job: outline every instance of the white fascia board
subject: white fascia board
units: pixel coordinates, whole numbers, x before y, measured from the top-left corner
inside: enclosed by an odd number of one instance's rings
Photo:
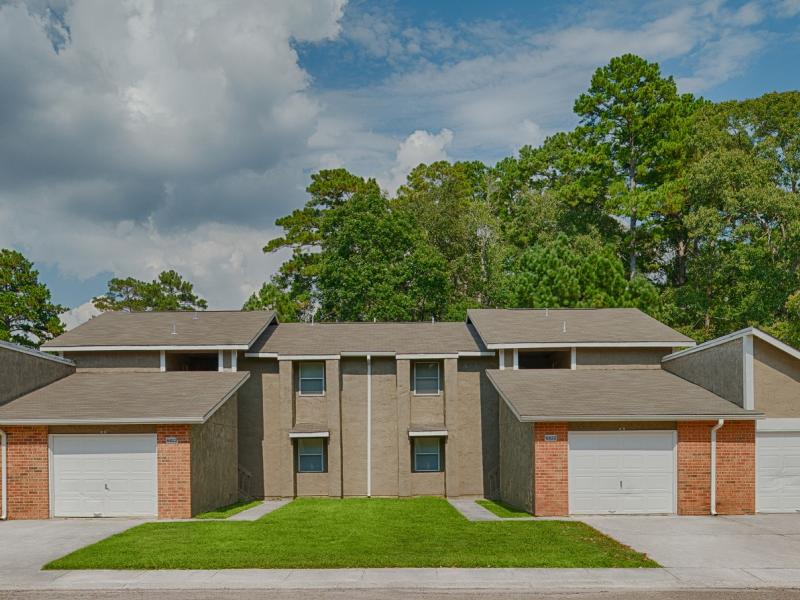
[[[0,347],[13,351],[56,362],[72,366],[76,366],[74,362],[68,359],[50,354],[47,353],[50,351],[59,351],[48,348],[42,351],[30,348],[0,340]]]
[[[502,343],[486,344],[488,349],[568,349],[573,347],[580,348],[669,348],[690,346],[694,346],[696,342],[690,341],[661,341],[651,342],[585,342],[519,343]]]
[[[418,430],[412,430],[408,432],[409,437],[448,437],[448,430],[432,430],[428,431]]]
[[[308,438],[329,438],[330,436],[329,431],[320,431],[316,432],[289,432],[289,439]]]
[[[759,432],[800,432],[800,418],[765,418],[757,422],[756,429]]]
[[[202,424],[204,421],[203,417],[171,417],[169,418],[121,418],[99,419],[12,419],[6,420],[0,418],[0,426],[52,425],[155,425],[162,424],[166,425],[177,424]]]
[[[239,390],[239,389],[250,377],[250,371],[243,371],[244,377],[215,405],[203,416],[202,421],[204,423]]]
[[[337,354],[319,355],[289,355],[281,354],[277,357],[279,361],[309,361],[314,360],[318,361],[325,360],[339,360],[341,356]]]
[[[244,356],[248,358],[273,358],[277,359],[279,355],[277,352],[245,352]]]
[[[406,360],[426,360],[449,359],[458,358],[459,354],[457,353],[432,353],[428,354],[422,353],[416,354],[397,354],[396,357],[399,360],[405,359]]]
[[[596,421],[600,422],[613,421],[710,421],[718,419],[733,420],[758,420],[763,418],[762,414],[751,415],[733,414],[729,415],[723,414],[704,415],[692,414],[674,414],[666,415],[662,414],[628,415],[621,414],[619,415],[550,415],[528,416],[518,417],[521,422],[591,422]]]
[[[134,351],[208,351],[231,350],[246,350],[250,347],[246,345],[159,345],[121,346],[77,346],[73,347],[69,346],[55,346],[44,348],[48,351],[71,352]]]

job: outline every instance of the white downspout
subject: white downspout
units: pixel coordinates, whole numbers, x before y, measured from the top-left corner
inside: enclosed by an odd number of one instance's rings
[[[716,425],[711,428],[711,473],[710,508],[711,515],[717,515],[716,506],[716,461],[717,432],[724,424],[724,419],[719,419]]]
[[[366,358],[367,360],[367,497],[371,497],[371,462],[372,429],[371,425],[372,413],[372,383],[371,378],[372,374],[371,355],[367,354]]]
[[[7,435],[4,430],[0,429],[0,469],[2,472],[2,496],[0,500],[0,520],[7,520],[7,439]]]

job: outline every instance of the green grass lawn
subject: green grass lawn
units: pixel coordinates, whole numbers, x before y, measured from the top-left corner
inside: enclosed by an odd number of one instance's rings
[[[200,519],[226,519],[243,511],[256,506],[263,502],[260,500],[242,500],[233,504],[210,511],[196,515],[195,518]]]
[[[557,521],[472,522],[463,518],[446,500],[439,498],[416,498],[412,499],[299,499],[254,522],[177,522],[144,524],[79,550],[46,565],[45,569],[181,569],[411,567],[657,567],[653,561],[582,523]]]
[[[499,517],[504,518],[527,518],[532,516],[531,514],[517,509],[505,503],[486,499],[485,499],[475,501],[481,506],[485,508]]]

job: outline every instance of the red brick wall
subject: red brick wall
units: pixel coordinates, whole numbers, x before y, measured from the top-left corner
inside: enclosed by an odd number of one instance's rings
[[[755,421],[728,421],[717,433],[717,513],[722,514],[751,514],[755,512]]]
[[[755,511],[755,421],[735,421],[726,423],[717,433],[717,513],[722,514],[749,514]],[[715,421],[699,422],[681,422],[677,423],[678,437],[678,513],[685,515],[710,515],[711,428]]]
[[[565,515],[569,513],[568,498],[568,423],[535,423],[534,428],[534,446],[533,450],[534,472],[534,514],[540,516],[552,516]],[[545,441],[545,435],[557,435],[557,441]]]
[[[710,511],[710,428],[715,422],[678,422],[677,426],[678,448],[678,513],[685,515],[708,515]]]
[[[191,425],[158,425],[157,430],[158,491],[158,518],[191,518]],[[175,438],[176,443],[167,443],[170,438]]]
[[[29,426],[21,427],[3,427],[7,434],[8,498],[8,519],[49,519],[49,471],[48,428],[44,426]]]

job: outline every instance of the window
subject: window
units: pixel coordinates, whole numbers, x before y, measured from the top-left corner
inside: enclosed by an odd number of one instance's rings
[[[442,471],[441,450],[441,438],[435,437],[416,437],[414,440],[414,472],[438,472]]]
[[[417,395],[435,395],[440,393],[439,374],[439,363],[435,362],[428,362],[424,363],[420,362],[414,364],[414,393]]]
[[[317,361],[312,363],[300,363],[299,370],[299,391],[301,395],[323,395],[325,392],[325,364]]]
[[[322,438],[299,438],[297,441],[297,473],[321,473],[326,471],[326,451],[325,440]]]

